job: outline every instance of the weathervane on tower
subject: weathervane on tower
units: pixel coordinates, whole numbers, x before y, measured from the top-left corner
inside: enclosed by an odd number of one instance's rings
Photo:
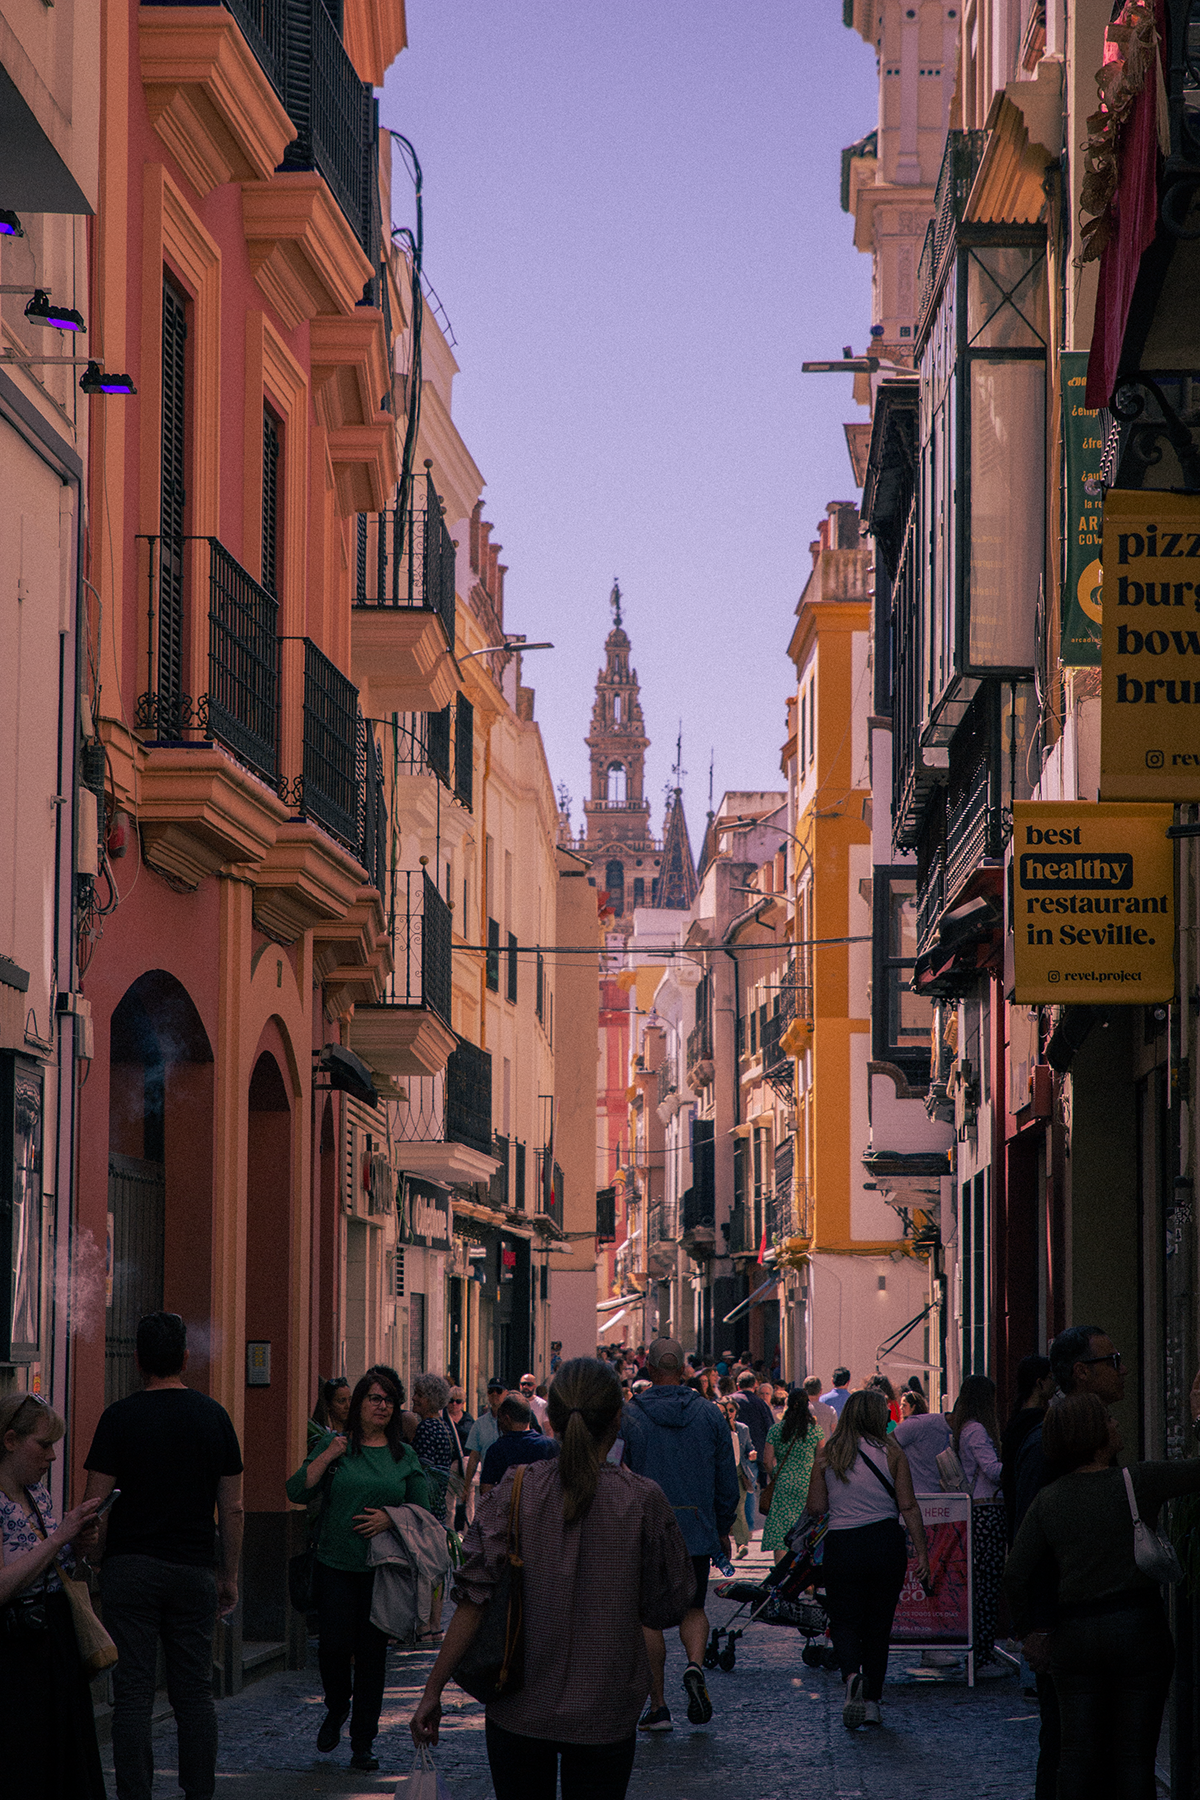
[[[610,604],[613,610],[615,626],[619,629],[622,625],[621,606],[621,593],[618,580],[615,576],[610,596]]]

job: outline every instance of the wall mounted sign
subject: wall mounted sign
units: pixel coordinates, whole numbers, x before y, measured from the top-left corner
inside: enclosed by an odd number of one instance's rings
[[[1080,802],[1018,802],[1014,804],[1013,868],[1014,998],[1017,1004],[1143,1004],[1172,1000],[1175,992],[1175,930],[1174,849],[1166,834],[1174,816],[1172,807]]]
[[[1061,661],[1069,666],[1095,665],[1101,662],[1101,562],[1103,497],[1100,470],[1105,438],[1098,413],[1084,406],[1088,351],[1071,351],[1060,355],[1063,426],[1064,577],[1062,597]]]
[[[404,1183],[403,1233],[405,1243],[440,1250],[451,1250],[450,1200],[447,1190],[409,1176]]]
[[[1104,577],[1101,724],[1101,795],[1106,800],[1192,801],[1200,799],[1200,497],[1113,489],[1105,496],[1103,554]]]

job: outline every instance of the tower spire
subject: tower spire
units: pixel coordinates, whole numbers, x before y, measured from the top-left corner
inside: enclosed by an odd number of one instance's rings
[[[610,605],[613,612],[615,627],[621,630],[622,624],[621,603],[622,597],[618,580],[615,576],[610,596]]]

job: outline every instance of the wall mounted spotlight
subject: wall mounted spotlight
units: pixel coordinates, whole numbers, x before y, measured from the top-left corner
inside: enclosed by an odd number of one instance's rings
[[[84,393],[94,395],[135,395],[138,391],[127,373],[112,374],[104,372],[97,361],[89,361],[83,375],[80,377],[79,386]]]
[[[47,289],[35,289],[25,309],[25,317],[34,322],[63,331],[86,332],[86,326],[82,316],[76,309],[60,305],[52,300]]]
[[[5,209],[0,209],[0,235],[25,236],[24,230],[18,215],[13,211]]]

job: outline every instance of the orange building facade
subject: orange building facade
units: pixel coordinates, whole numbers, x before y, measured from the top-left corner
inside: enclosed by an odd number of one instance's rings
[[[103,14],[100,176],[90,306],[107,367],[130,371],[138,393],[97,409],[89,452],[90,705],[106,758],[110,905],[88,923],[82,988],[90,1004],[96,1050],[80,1094],[75,1254],[106,1268],[106,1328],[74,1345],[71,1457],[77,1467],[102,1406],[135,1384],[132,1337],[138,1315],[159,1306],[185,1314],[192,1334],[189,1379],[228,1407],[245,1449],[247,1522],[244,1615],[224,1646],[232,1681],[240,1680],[241,1639],[280,1642],[303,1626],[286,1606],[285,1565],[294,1530],[282,1484],[299,1459],[317,1377],[341,1366],[347,1301],[340,1215],[356,1208],[357,1168],[347,1181],[348,1115],[365,1070],[339,1057],[354,1004],[382,998],[394,957],[383,904],[382,781],[359,703],[357,665],[365,655],[394,675],[409,707],[441,709],[455,696],[454,625],[429,608],[365,615],[352,609],[361,513],[381,511],[398,481],[391,342],[404,317],[382,234],[390,209],[372,88],[405,42],[404,5],[347,0],[338,18],[315,4],[284,8],[108,5]]]

